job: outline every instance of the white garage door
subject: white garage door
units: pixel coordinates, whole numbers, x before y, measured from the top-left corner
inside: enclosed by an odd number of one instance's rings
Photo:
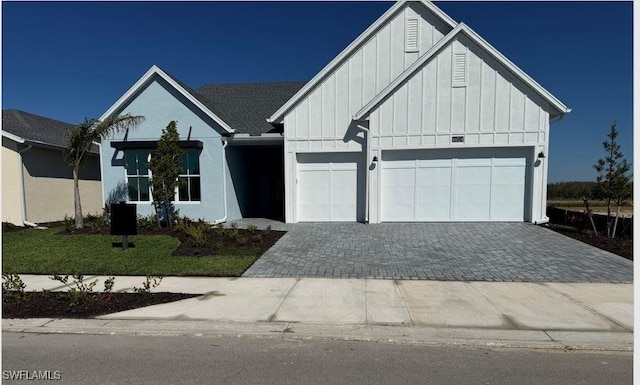
[[[353,221],[362,220],[362,205],[363,201],[359,198],[364,190],[363,171],[358,172],[358,165],[362,163],[359,158],[363,158],[361,153],[326,153],[322,154],[297,154],[297,221]]]
[[[494,149],[417,150],[384,151],[382,157],[382,205],[381,212],[383,221],[524,221],[526,217],[527,199],[528,158],[531,150],[527,148],[512,148]]]

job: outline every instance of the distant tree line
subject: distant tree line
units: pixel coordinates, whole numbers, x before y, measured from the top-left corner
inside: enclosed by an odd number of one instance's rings
[[[599,191],[597,182],[579,181],[571,181],[569,182],[560,182],[548,184],[547,191],[548,199],[552,200],[561,199],[581,199],[585,197],[589,199],[597,199],[595,200],[603,199],[603,194]],[[633,188],[633,183],[631,180],[629,188],[631,191]]]
[[[571,181],[569,182],[561,182],[548,184],[547,189],[547,197],[552,200],[557,199],[582,199],[583,197],[592,198],[594,197],[594,190],[597,186],[597,182],[575,181]]]

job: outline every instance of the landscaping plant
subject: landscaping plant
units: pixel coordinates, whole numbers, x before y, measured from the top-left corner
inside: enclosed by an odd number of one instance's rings
[[[142,283],[142,287],[134,287],[133,289],[136,293],[140,294],[149,293],[154,289],[158,287],[164,277],[162,276],[153,276],[147,275],[146,280]]]
[[[2,286],[3,292],[3,296],[11,296],[19,301],[23,299],[26,285],[17,274],[3,273],[2,275],[3,281]]]
[[[57,280],[67,286],[70,299],[71,299],[70,306],[77,306],[93,298],[89,295],[93,293],[93,288],[97,285],[98,279],[87,283],[84,282],[84,277],[82,273],[76,273],[71,276],[75,279],[69,284],[69,275],[62,276],[55,274],[50,278],[53,280]]]
[[[83,228],[83,219],[80,196],[79,185],[79,171],[84,162],[86,153],[87,154],[95,142],[100,142],[113,133],[125,132],[136,127],[144,120],[144,116],[132,116],[128,114],[120,116],[113,115],[103,121],[92,119],[90,120],[85,118],[85,121],[69,131],[67,141],[67,147],[64,151],[64,158],[72,169],[74,184],[74,198],[75,220],[74,226],[77,229]]]
[[[150,180],[150,185],[152,193],[153,203],[157,213],[163,213],[168,227],[172,228],[173,205],[172,204],[178,184],[178,177],[181,171],[180,164],[182,152],[178,144],[179,136],[177,129],[177,125],[175,121],[171,121],[163,131],[158,142],[157,148],[150,161],[148,166],[152,176]],[[158,224],[160,227],[160,220]]]
[[[615,120],[611,126],[607,138],[603,143],[604,148],[607,156],[598,160],[594,167],[598,174],[597,179],[597,184],[594,191],[597,198],[605,199],[607,203],[607,225],[606,229],[607,237],[614,238],[621,207],[632,195],[632,190],[630,170],[630,165],[620,150],[620,145],[617,140],[619,133],[616,126]],[[613,225],[612,208],[613,203],[617,207],[616,211],[615,222]]]

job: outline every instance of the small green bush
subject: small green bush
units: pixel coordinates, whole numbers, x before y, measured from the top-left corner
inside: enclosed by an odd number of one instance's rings
[[[154,289],[159,286],[161,282],[164,277],[162,276],[155,276],[147,275],[145,281],[143,282],[141,287],[134,287],[133,289],[137,294],[149,293]]]
[[[22,300],[24,298],[24,294],[26,287],[26,285],[17,274],[2,273],[3,280],[2,287],[3,291],[3,295],[7,296],[11,296],[18,300]]]
[[[61,276],[55,273],[51,278],[52,280],[56,280],[68,287],[68,294],[71,301],[69,305],[73,307],[94,299],[96,298],[91,295],[93,292],[93,288],[97,285],[98,279],[96,279],[88,283],[84,283],[84,277],[82,273],[76,273],[71,276],[75,279],[69,284],[69,275]]]
[[[257,230],[257,226],[255,224],[251,223],[247,225],[247,231],[250,233],[252,233],[256,231]]]
[[[74,219],[66,215],[65,214],[63,221],[63,223],[64,231],[68,233],[73,232],[73,231],[75,227]]]
[[[156,227],[157,227],[157,216],[153,214],[147,216],[143,216],[139,214],[138,213],[137,220],[137,227],[140,229],[150,229]]]

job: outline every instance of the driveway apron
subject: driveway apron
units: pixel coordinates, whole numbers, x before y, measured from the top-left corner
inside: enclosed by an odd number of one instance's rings
[[[372,224],[348,223],[301,223],[287,226],[290,230],[253,265],[244,273],[243,277],[315,277],[348,278],[409,279],[459,281],[580,282],[633,282],[633,265],[631,261],[567,237],[542,227],[524,223],[394,223]]]

